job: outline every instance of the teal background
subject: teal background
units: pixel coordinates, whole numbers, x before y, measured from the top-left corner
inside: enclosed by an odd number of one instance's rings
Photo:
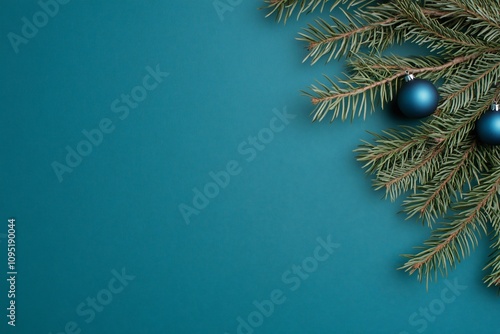
[[[3,278],[0,284],[1,333],[238,333],[238,316],[245,319],[257,309],[252,302],[269,299],[273,290],[281,290],[286,298],[261,325],[239,333],[498,333],[499,296],[481,282],[488,253],[488,240],[484,236],[478,248],[447,278],[467,287],[451,303],[439,303],[447,286],[444,278],[428,287],[396,268],[404,262],[399,254],[408,253],[428,237],[430,230],[398,213],[399,205],[382,199],[383,193],[372,191],[370,178],[365,175],[353,152],[362,139],[370,139],[365,130],[378,131],[407,122],[382,111],[351,123],[311,123],[309,101],[299,93],[324,74],[341,75],[343,62],[311,65],[301,62],[306,53],[303,43],[296,41],[298,31],[316,17],[312,14],[284,26],[264,17],[260,1],[243,0],[220,18],[211,1],[70,1],[15,53],[6,35],[10,32],[21,34],[22,20],[41,10],[36,1],[3,1],[0,13],[1,96],[0,145],[0,258],[5,276],[7,218],[17,218],[17,327],[6,326],[7,284]],[[73,148],[85,138],[81,131],[95,129],[103,118],[110,118],[115,129],[59,183],[51,165],[55,161],[64,163],[67,145]],[[242,171],[186,224],[178,209],[181,203],[192,205],[193,188],[202,189],[211,179],[208,173],[222,171],[231,160],[237,161]],[[111,109],[112,102],[141,83],[150,65],[170,74],[122,121]],[[314,254],[318,239],[329,237],[341,246],[293,291],[281,275]],[[270,125],[274,109],[285,109],[296,117],[249,162],[238,150],[238,146]],[[115,271],[123,270],[134,277],[88,324],[76,307],[105,290]],[[418,312],[432,306],[438,314],[427,319]],[[417,54],[425,51],[406,47],[400,51]]]

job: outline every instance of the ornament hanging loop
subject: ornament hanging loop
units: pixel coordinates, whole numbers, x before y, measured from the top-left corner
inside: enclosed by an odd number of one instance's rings
[[[495,82],[494,86],[492,86],[496,89],[497,93],[495,99],[496,100],[494,100],[492,105],[495,104],[499,104],[500,102],[499,103],[500,96],[499,87],[500,89],[500,84],[499,82]]]
[[[493,101],[492,105],[491,103],[491,109],[489,110],[494,111],[500,111],[500,103],[499,105],[498,101]]]
[[[479,140],[481,142],[488,145],[500,145],[500,127],[497,125],[500,124],[500,105],[497,98],[492,103],[489,111],[486,111],[476,122],[476,133]]]
[[[415,76],[412,74],[407,70],[405,72],[405,78],[404,76],[405,82],[408,82],[415,79]]]

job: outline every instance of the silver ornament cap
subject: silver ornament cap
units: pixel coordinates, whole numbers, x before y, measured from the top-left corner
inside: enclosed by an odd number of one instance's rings
[[[490,110],[493,111],[500,111],[500,104],[496,101],[494,101],[491,105],[491,106]]]
[[[415,79],[415,76],[412,74],[408,72],[410,71],[406,71],[406,74],[404,78],[406,83],[407,82],[408,82]]]

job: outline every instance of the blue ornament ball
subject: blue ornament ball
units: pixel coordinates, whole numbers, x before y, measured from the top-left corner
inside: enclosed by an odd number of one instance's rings
[[[439,101],[439,94],[435,86],[430,81],[423,79],[413,78],[413,76],[409,75],[406,82],[403,84],[398,93],[397,104],[400,110],[406,117],[413,118],[422,118],[431,115],[437,108]]]
[[[482,143],[492,145],[500,145],[500,111],[492,110],[494,111],[489,111],[482,115],[476,123],[476,133],[478,138]]]

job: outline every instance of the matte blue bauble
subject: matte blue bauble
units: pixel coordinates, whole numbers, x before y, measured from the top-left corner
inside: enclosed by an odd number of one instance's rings
[[[400,111],[406,116],[410,118],[422,118],[431,115],[436,109],[439,102],[439,95],[435,86],[429,80],[414,78],[410,75],[405,79],[408,81],[403,84],[398,93],[397,102]]]
[[[491,110],[482,115],[476,123],[476,132],[479,139],[482,143],[493,145],[500,145],[500,111],[494,109],[494,104]]]

